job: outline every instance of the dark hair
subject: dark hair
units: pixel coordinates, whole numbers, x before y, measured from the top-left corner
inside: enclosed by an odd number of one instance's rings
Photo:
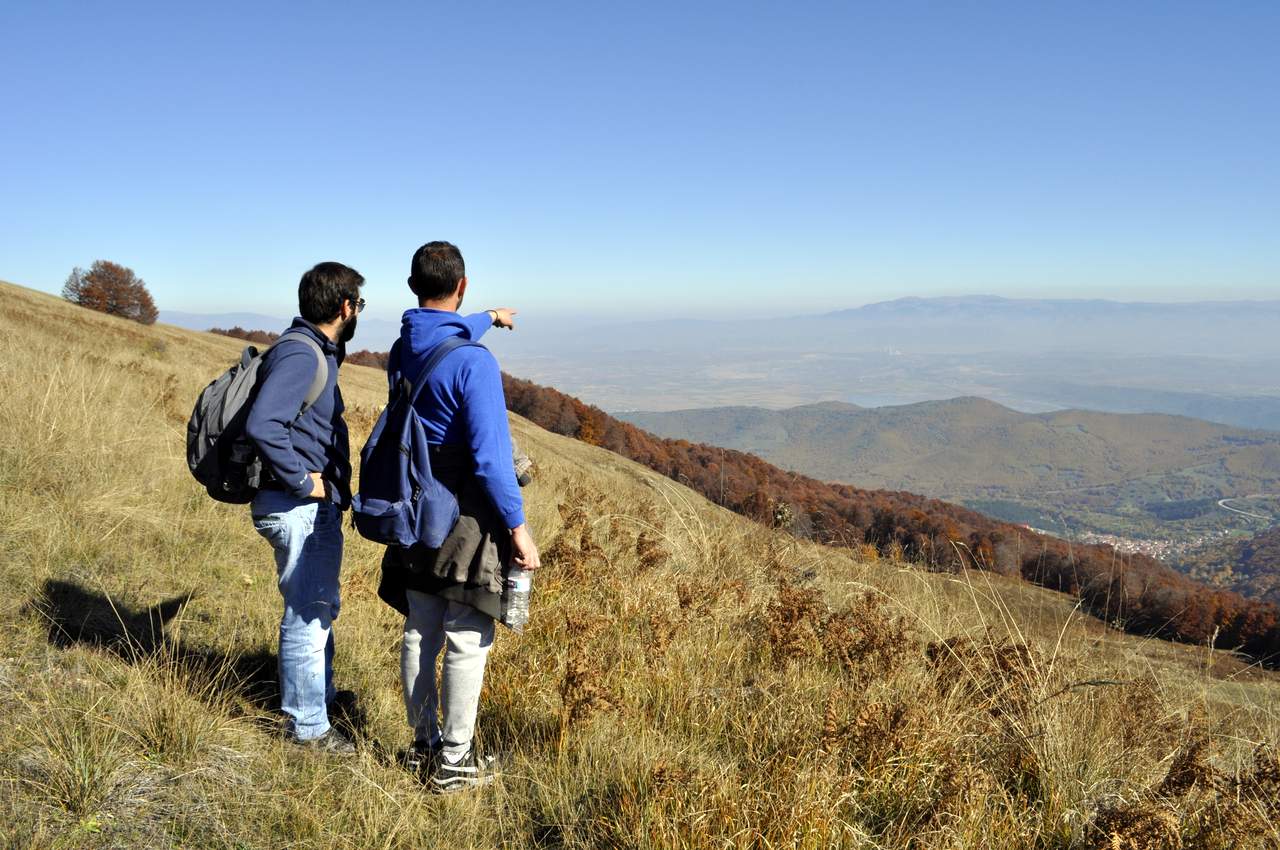
[[[408,282],[411,289],[420,299],[431,301],[446,297],[455,291],[459,282],[465,275],[465,266],[460,250],[453,244],[443,241],[434,241],[421,246],[413,256]]]
[[[337,262],[321,262],[303,274],[299,284],[299,310],[302,317],[312,323],[328,322],[338,317],[343,300],[358,301],[359,291],[364,282],[363,276],[349,267]]]

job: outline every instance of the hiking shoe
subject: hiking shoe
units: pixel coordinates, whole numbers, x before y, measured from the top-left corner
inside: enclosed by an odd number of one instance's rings
[[[398,761],[404,769],[414,774],[424,781],[432,774],[439,761],[442,745],[438,742],[434,745],[424,739],[417,739],[407,748],[398,752]]]
[[[354,756],[357,751],[355,744],[348,736],[332,725],[325,733],[314,738],[304,740],[300,740],[290,734],[287,739],[298,746],[331,755],[342,756]]]
[[[432,790],[438,793],[450,793],[491,784],[498,776],[496,760],[493,756],[479,756],[473,746],[456,762],[451,761],[441,750],[433,760],[434,766],[430,780]]]

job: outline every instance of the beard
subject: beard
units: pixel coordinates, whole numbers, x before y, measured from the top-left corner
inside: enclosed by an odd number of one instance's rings
[[[339,333],[339,341],[345,343],[352,340],[356,332],[358,316],[353,316],[347,323],[343,325]]]

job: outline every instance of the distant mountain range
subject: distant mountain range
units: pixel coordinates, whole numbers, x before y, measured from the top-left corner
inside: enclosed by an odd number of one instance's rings
[[[661,412],[624,412],[618,417],[656,434],[747,451],[803,474],[869,488],[903,489],[943,498],[989,497],[1017,493],[1074,490],[1153,476],[1208,475],[1210,470],[1229,491],[1219,497],[1280,490],[1280,433],[1232,428],[1190,418],[1155,414],[1125,415],[1073,410],[1028,415],[976,397],[907,405],[870,408],[835,402],[772,410],[755,407],[729,407]]]
[[[206,331],[214,327],[223,328],[239,327],[249,330],[278,331],[289,324],[290,319],[250,312],[231,312],[211,314],[193,313],[170,310],[160,310],[158,321],[191,330]]]
[[[234,312],[206,314],[167,310],[160,310],[159,321],[191,330],[205,331],[215,328],[227,329],[238,327],[248,330],[279,331],[290,325],[291,318],[247,312]],[[361,316],[359,323],[358,334],[353,344],[355,348],[386,351],[399,336],[400,322]]]
[[[1280,317],[1280,300],[1170,302],[1125,302],[1095,299],[1023,299],[981,295],[928,298],[906,297],[828,313],[741,320],[711,318],[592,323],[578,328],[572,336],[629,347],[645,347],[674,338],[687,345],[710,344],[730,349],[761,348],[776,350],[851,351],[891,350],[942,353],[1018,351],[1056,352],[1061,351],[1221,357],[1280,356],[1273,332]]]
[[[948,298],[904,298],[826,314],[737,321],[691,320],[628,322],[595,321],[539,329],[535,316],[509,341],[503,362],[515,373],[562,388],[612,412],[751,405],[780,408],[832,399],[868,406],[898,405],[963,396],[988,398],[1016,410],[1036,413],[1075,407],[1121,413],[1153,412],[1192,416],[1239,427],[1280,429],[1280,300],[1179,303],[1129,303],[1093,300],[1046,300],[971,296]]]
[[[993,317],[1039,319],[1057,322],[1065,320],[1091,320],[1120,318],[1131,321],[1149,319],[1163,320],[1184,318],[1201,319],[1220,317],[1239,319],[1244,311],[1280,317],[1280,299],[1173,302],[1126,302],[1103,299],[1052,299],[1010,298],[991,295],[967,295],[936,297],[905,297],[827,313],[828,318],[866,318],[877,320],[910,316],[923,319],[988,319]]]

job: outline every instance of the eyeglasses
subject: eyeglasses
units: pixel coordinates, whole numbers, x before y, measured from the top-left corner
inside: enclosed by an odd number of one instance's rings
[[[352,301],[354,305],[356,313],[362,312],[366,306],[366,302],[364,298],[360,298]]]

